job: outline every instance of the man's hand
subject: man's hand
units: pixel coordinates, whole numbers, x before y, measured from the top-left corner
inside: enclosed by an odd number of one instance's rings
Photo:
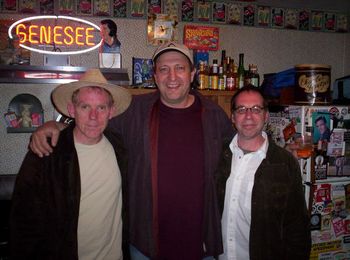
[[[60,130],[64,129],[66,126],[65,124],[54,121],[51,121],[47,122],[38,128],[32,135],[32,137],[29,145],[31,150],[40,157],[47,156],[53,151],[52,147],[55,147],[57,143],[60,132]],[[50,137],[51,139],[51,144],[49,144],[47,138]]]

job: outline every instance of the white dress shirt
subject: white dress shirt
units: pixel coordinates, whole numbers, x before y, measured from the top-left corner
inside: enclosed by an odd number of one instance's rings
[[[233,154],[231,168],[231,173],[226,183],[226,190],[222,220],[222,226],[224,253],[219,258],[223,260],[245,260],[249,259],[249,238],[251,219],[251,205],[252,191],[254,183],[254,179],[255,173],[262,161],[266,156],[268,145],[268,139],[266,133],[263,132],[263,136],[265,140],[261,147],[257,151],[244,154],[244,152],[238,147],[237,140],[237,135],[235,136],[230,144],[230,148]]]

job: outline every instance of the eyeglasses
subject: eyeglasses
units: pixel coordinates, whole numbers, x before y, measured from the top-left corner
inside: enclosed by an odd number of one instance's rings
[[[242,114],[242,115],[246,113],[248,111],[249,111],[253,114],[261,114],[265,108],[260,106],[256,106],[250,107],[249,108],[244,106],[239,106],[234,109],[234,113],[235,112],[238,114]]]

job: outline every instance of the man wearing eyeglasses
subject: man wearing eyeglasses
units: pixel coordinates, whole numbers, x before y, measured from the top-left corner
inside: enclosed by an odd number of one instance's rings
[[[219,259],[308,259],[311,245],[308,215],[303,192],[300,168],[296,159],[287,151],[274,143],[263,130],[265,124],[269,118],[267,103],[259,89],[253,86],[245,86],[236,92],[231,101],[232,121],[238,131],[224,153],[221,164],[222,171],[219,175],[226,184],[226,191],[220,194],[224,205],[222,220],[222,227],[224,252]]]

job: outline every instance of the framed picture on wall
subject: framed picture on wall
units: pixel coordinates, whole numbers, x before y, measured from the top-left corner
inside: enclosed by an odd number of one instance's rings
[[[193,0],[184,0],[182,1],[181,10],[181,20],[187,22],[192,22],[194,18],[194,11],[193,4]]]
[[[272,8],[271,13],[271,26],[274,28],[283,28],[284,24],[284,9],[282,8]]]
[[[297,29],[298,27],[298,10],[296,9],[292,9],[290,8],[285,10],[285,21],[284,28],[289,29]]]
[[[330,32],[335,32],[336,24],[336,14],[331,12],[325,12],[324,15],[324,30]]]
[[[136,18],[140,18],[144,17],[145,13],[145,4],[146,6],[145,0],[131,0],[130,3],[130,16]]]
[[[37,13],[37,7],[36,2],[38,1],[32,0],[19,0],[18,2],[19,8],[19,12],[25,14],[33,14]]]
[[[299,24],[298,29],[303,31],[307,31],[309,30],[309,26],[310,22],[309,21],[310,15],[309,11],[305,10],[301,10],[299,13],[298,18]]]
[[[75,13],[75,3],[76,2],[72,1],[59,0],[59,14],[64,15],[70,15]]]
[[[318,31],[322,30],[323,26],[323,12],[321,11],[311,11],[311,30],[316,31]]]
[[[40,1],[40,5],[39,10],[40,8],[40,14],[47,15],[55,14],[54,13],[54,9],[55,5],[54,0],[48,0],[44,1]]]
[[[109,0],[94,0],[94,6],[93,8],[94,16],[110,16],[110,5]]]
[[[18,10],[18,6],[17,2],[19,1],[7,0],[3,0],[2,3],[2,9],[1,11],[5,13],[16,13]]]
[[[202,1],[198,2],[197,3],[197,17],[198,21],[205,22],[209,22],[210,20],[210,3]]]
[[[179,9],[179,2],[181,1],[175,0],[164,0],[163,3],[163,13],[165,13],[171,15],[178,15]],[[186,2],[188,1],[184,1],[182,2]],[[188,0],[191,1],[193,0]]]
[[[263,27],[269,27],[270,25],[270,10],[271,8],[267,6],[258,6],[257,9],[257,14],[258,20],[257,22],[258,26]]]
[[[93,10],[92,4],[92,0],[77,0],[77,15],[88,15],[86,16],[92,15],[92,8]]]
[[[339,32],[348,32],[348,26],[349,28],[348,22],[348,18],[346,14],[337,14],[336,19],[336,31]]]
[[[219,2],[213,2],[212,5],[212,21],[215,23],[225,23],[226,21],[226,8],[225,3]]]
[[[241,25],[242,23],[242,19],[243,7],[241,3],[231,3],[227,5],[227,22],[228,24]]]
[[[115,17],[122,18],[126,18],[127,16],[127,4],[126,0],[114,0],[113,5],[113,16]]]
[[[248,26],[254,26],[255,20],[255,6],[253,5],[245,5],[243,8],[243,25]]]
[[[160,14],[162,11],[162,4],[161,0],[148,0],[148,6],[147,11],[148,9],[148,14]]]
[[[133,57],[132,60],[132,65],[133,69],[132,74],[132,82],[134,86],[150,87],[154,87],[153,74],[153,64],[152,59],[142,58]]]

